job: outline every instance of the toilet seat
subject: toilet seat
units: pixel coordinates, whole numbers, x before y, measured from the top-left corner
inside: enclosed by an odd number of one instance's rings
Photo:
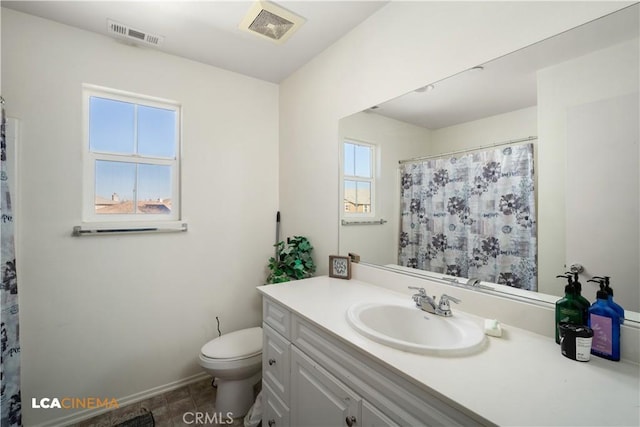
[[[262,327],[254,327],[225,334],[206,343],[201,349],[201,358],[215,360],[224,360],[229,361],[247,359],[261,354],[263,341],[262,338]]]

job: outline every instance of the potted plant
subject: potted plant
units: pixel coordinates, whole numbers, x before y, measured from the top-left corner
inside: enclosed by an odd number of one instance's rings
[[[269,259],[268,267],[270,272],[267,278],[267,284],[286,282],[292,280],[297,280],[311,277],[316,270],[316,267],[311,255],[313,248],[308,239],[302,236],[295,236],[284,241],[281,241],[275,244],[276,250],[276,256]]]

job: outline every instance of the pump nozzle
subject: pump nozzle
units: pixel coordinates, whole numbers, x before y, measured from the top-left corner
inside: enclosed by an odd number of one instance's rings
[[[568,282],[566,286],[565,287],[565,293],[577,294],[576,293],[576,289],[571,275],[559,275],[555,277],[558,278],[566,278]]]
[[[608,298],[608,294],[605,289],[605,283],[603,278],[597,277],[593,277],[593,279],[586,280],[589,282],[599,283],[600,290],[596,292],[596,295],[597,299],[606,299]]]
[[[580,282],[579,281],[579,274],[577,270],[575,271],[564,272],[566,273],[564,274],[569,274],[573,275],[573,283],[576,290],[578,294],[580,294],[582,290],[582,286]]]
[[[598,276],[594,276],[593,279],[598,279],[602,281],[601,283],[604,283],[604,289],[608,294],[609,295],[613,297],[613,291],[611,287],[610,286],[610,276],[601,276],[603,277]]]

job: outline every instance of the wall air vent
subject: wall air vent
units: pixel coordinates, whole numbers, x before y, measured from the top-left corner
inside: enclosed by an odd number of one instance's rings
[[[107,21],[108,33],[117,36],[118,38],[128,40],[153,46],[159,46],[163,43],[164,37],[162,36],[152,34],[135,29],[123,24],[118,23],[109,19]]]
[[[240,29],[245,30],[276,43],[283,43],[304,23],[304,19],[273,3],[264,1],[256,1],[251,8],[239,26]]]

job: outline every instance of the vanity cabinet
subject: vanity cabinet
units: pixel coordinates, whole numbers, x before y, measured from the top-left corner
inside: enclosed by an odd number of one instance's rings
[[[263,299],[263,328],[264,338],[263,361],[263,426],[268,427],[292,426],[296,427],[309,426],[407,426],[456,425],[467,426],[480,425],[477,421],[426,390],[409,381],[361,351],[357,350],[266,296]]]
[[[388,417],[381,412],[375,408],[369,403],[366,401],[362,401],[362,420],[361,425],[369,427],[401,427]]]
[[[291,369],[291,425],[296,426],[317,425],[336,426],[349,425],[358,425],[360,405],[362,399],[353,391],[323,368],[316,362],[294,347],[292,348]]]

